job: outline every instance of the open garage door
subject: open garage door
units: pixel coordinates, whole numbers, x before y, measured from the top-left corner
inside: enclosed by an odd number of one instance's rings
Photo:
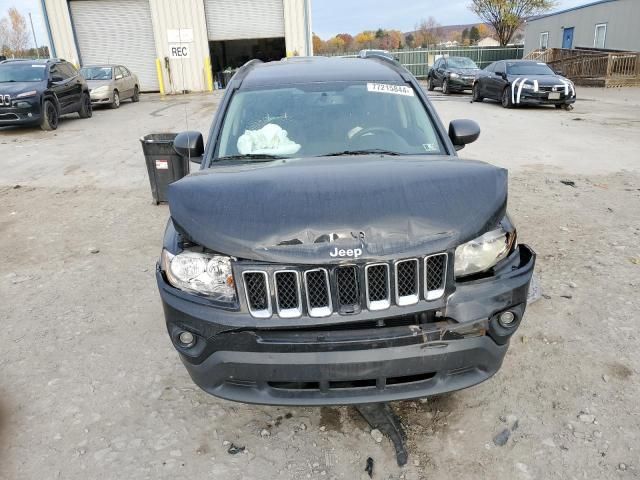
[[[159,91],[159,86],[156,71],[156,53],[149,0],[71,0],[69,3],[72,21],[82,65],[97,64],[123,64],[137,75],[141,84],[139,88],[143,91]]]
[[[283,0],[205,0],[205,9],[208,37],[212,41],[285,37]]]

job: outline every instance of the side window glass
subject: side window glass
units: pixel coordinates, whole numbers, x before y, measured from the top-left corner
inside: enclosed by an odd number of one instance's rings
[[[124,77],[124,74],[121,68],[121,67],[118,66],[114,68],[115,78],[118,79]]]
[[[69,63],[65,63],[63,64],[68,73],[70,77],[74,77],[78,75],[79,74],[78,71],[73,64]]]
[[[131,74],[129,70],[126,67],[122,66],[120,67],[125,77],[129,77]]]
[[[494,72],[495,67],[495,63],[492,63],[486,67],[485,70],[490,73]]]
[[[60,70],[59,65],[60,64],[55,64],[50,67],[50,79],[55,82],[64,79],[64,77]]]

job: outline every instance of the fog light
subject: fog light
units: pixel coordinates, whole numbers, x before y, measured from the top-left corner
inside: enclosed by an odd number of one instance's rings
[[[515,322],[516,318],[516,317],[513,312],[509,311],[508,311],[501,313],[498,318],[500,324],[504,327],[509,327]]]
[[[178,339],[182,347],[191,347],[195,342],[195,338],[193,334],[191,332],[183,331],[183,332],[179,334]]]

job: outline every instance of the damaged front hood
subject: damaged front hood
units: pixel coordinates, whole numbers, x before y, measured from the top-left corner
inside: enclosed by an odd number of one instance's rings
[[[195,242],[215,251],[240,258],[281,263],[323,264],[355,259],[364,260],[399,258],[446,250],[471,239],[496,226],[506,212],[507,192],[507,171],[484,163],[448,157],[399,157],[359,156],[285,160],[262,163],[219,165],[193,174],[169,186],[168,195],[172,220],[177,229]]]

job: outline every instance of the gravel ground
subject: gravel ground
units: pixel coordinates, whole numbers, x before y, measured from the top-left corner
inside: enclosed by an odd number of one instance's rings
[[[240,479],[369,478],[364,470],[368,456],[374,459],[374,479],[424,478],[615,479],[640,478],[640,353],[637,323],[640,311],[640,90],[578,90],[581,99],[570,113],[545,107],[507,110],[488,102],[470,105],[470,95],[443,96],[434,91],[433,102],[444,121],[464,117],[476,119],[484,129],[480,140],[460,153],[463,157],[480,159],[510,168],[510,211],[518,226],[520,239],[538,252],[537,272],[544,297],[530,306],[498,375],[477,387],[444,396],[394,404],[408,432],[409,466],[398,468],[388,439],[377,442],[365,423],[352,408],[284,408],[249,406],[219,400],[200,391],[190,380],[167,337],[153,274],[168,208],[152,204],[138,137],[146,133],[198,129],[207,131],[219,94],[164,98],[147,94],[139,104],[124,104],[118,111],[98,110],[90,120],[67,119],[54,134],[32,130],[0,129],[0,316],[2,324],[0,355],[0,477],[4,479],[166,479],[178,477]],[[234,455],[228,453],[231,443],[246,449]]]

